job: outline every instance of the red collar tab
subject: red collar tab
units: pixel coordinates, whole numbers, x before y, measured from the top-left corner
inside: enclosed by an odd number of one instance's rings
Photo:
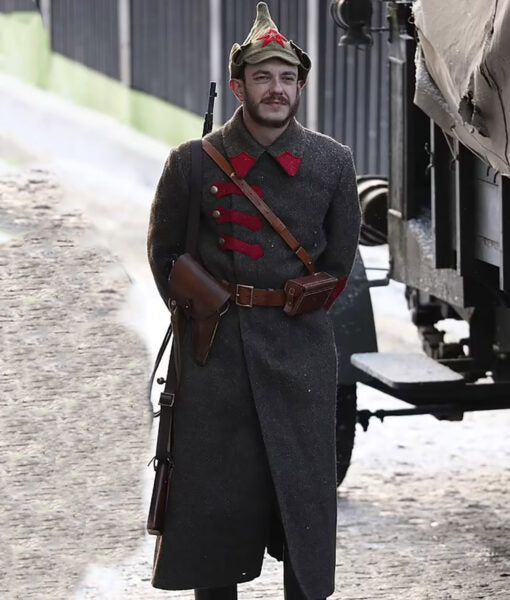
[[[262,47],[268,46],[267,45],[272,42],[275,42],[279,44],[284,48],[284,42],[289,41],[275,29],[270,29],[267,34],[263,35],[255,40],[264,40]]]
[[[256,162],[258,160],[247,152],[248,151],[244,151],[239,154],[235,156],[229,156],[230,161],[235,171],[237,176],[244,178],[249,172]]]
[[[302,159],[294,155],[288,151],[286,151],[276,157],[276,158],[279,163],[290,176],[295,176],[297,172],[302,161]]]

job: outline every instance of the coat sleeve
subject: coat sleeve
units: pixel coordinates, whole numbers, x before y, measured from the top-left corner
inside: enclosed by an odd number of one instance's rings
[[[184,252],[189,200],[189,183],[186,174],[186,155],[189,148],[181,146],[171,152],[165,163],[164,168],[157,187],[151,209],[147,243],[148,259],[159,293],[167,306],[169,301],[167,285],[168,277],[174,260]]]
[[[328,272],[338,278],[339,282],[330,296],[326,308],[330,308],[345,287],[353,264],[358,243],[359,237],[361,214],[357,190],[356,175],[351,150],[343,145],[343,164],[339,180],[325,220],[325,228],[327,240],[326,248],[317,261],[317,270]]]

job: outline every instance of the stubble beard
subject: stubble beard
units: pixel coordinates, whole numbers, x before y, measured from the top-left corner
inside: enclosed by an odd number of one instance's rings
[[[296,98],[293,104],[289,106],[289,111],[286,117],[282,118],[267,118],[262,116],[259,112],[259,103],[255,102],[248,93],[245,93],[244,103],[246,111],[254,122],[261,126],[279,129],[285,127],[295,116],[299,108],[300,98],[299,94],[296,95]],[[274,97],[274,98],[282,101],[282,96]],[[272,99],[273,97],[264,99],[267,100]]]

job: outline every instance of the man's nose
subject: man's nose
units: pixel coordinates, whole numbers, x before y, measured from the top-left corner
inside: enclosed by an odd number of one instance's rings
[[[281,80],[277,77],[276,77],[272,79],[271,91],[274,93],[283,93],[283,88]]]

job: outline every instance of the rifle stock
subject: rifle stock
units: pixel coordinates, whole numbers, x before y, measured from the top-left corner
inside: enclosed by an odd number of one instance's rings
[[[154,535],[162,535],[164,528],[164,520],[168,495],[168,491],[173,465],[168,461],[158,461],[155,472],[155,477],[146,528],[149,534]]]

